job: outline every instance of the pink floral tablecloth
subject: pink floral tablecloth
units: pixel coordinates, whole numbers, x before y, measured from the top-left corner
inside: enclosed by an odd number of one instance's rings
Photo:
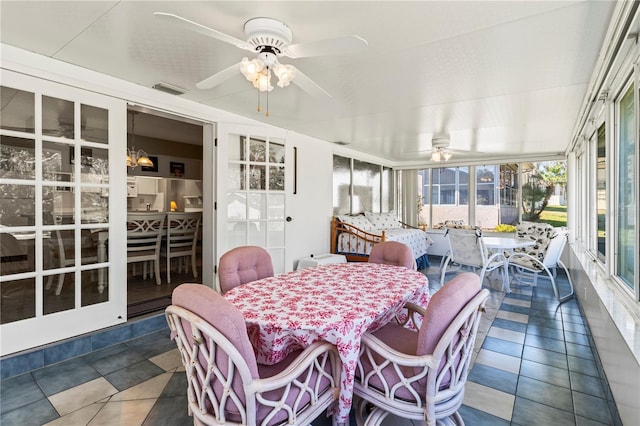
[[[399,312],[407,300],[425,307],[429,300],[428,281],[424,274],[401,267],[362,262],[325,265],[304,269],[259,280],[239,286],[223,295],[242,312],[247,323],[248,333],[259,363],[272,364],[279,362],[291,352],[320,340],[329,342],[337,346],[343,364],[341,375],[341,396],[336,410],[338,423],[347,422],[352,401],[355,368],[359,353],[361,337],[365,331],[375,331],[388,322]]]

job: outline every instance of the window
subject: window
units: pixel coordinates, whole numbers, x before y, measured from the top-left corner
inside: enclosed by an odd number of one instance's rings
[[[597,223],[596,235],[597,243],[597,254],[599,259],[604,262],[606,257],[606,228],[607,222],[606,218],[607,194],[607,167],[606,137],[605,124],[602,124],[597,132],[596,151],[597,149],[596,168],[596,198],[595,203],[596,207]]]
[[[617,237],[616,252],[615,272],[625,285],[634,291],[637,282],[634,265],[638,250],[636,246],[636,237],[637,231],[635,219],[637,214],[636,209],[635,178],[637,171],[635,129],[634,87],[632,83],[617,103],[617,115],[619,123],[617,170],[618,185],[615,205],[617,214],[616,233]]]
[[[387,212],[394,209],[394,200],[393,169],[370,163],[340,156],[334,154],[333,159],[333,214],[357,214],[365,211],[380,212]]]

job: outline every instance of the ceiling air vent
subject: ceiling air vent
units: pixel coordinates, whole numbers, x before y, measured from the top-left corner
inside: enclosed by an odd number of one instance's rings
[[[180,95],[185,94],[186,90],[177,86],[168,83],[162,82],[157,82],[151,87],[154,89],[167,93],[174,95]]]

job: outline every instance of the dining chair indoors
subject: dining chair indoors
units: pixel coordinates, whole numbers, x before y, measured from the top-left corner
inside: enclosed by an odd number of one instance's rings
[[[271,256],[264,248],[257,246],[243,246],[232,249],[221,256],[219,263],[219,270],[218,272],[221,292],[224,293],[239,285],[260,279],[273,276],[274,272]]]
[[[521,284],[530,285],[535,287],[540,273],[544,273],[551,282],[552,288],[557,299],[561,303],[573,297],[574,293],[574,287],[568,270],[564,263],[560,259],[568,238],[568,229],[564,227],[552,228],[552,232],[548,238],[540,237],[536,240],[536,245],[525,252],[517,252],[511,255],[508,260],[509,267],[514,267],[516,274],[514,279]],[[556,280],[558,266],[562,267],[566,274],[569,286],[569,291],[567,295],[560,296]]]
[[[416,260],[413,258],[413,254],[411,248],[405,244],[395,241],[385,241],[377,243],[372,247],[368,260],[371,263],[385,264],[397,266],[403,266],[409,269],[417,270]]]
[[[211,288],[200,284],[182,284],[173,291],[172,304],[166,310],[166,317],[174,340],[180,352],[188,382],[187,391],[188,409],[196,425],[307,425],[323,413],[337,399],[341,368],[336,346],[319,341],[302,350],[298,350],[290,354],[282,361],[273,365],[262,365],[257,363],[247,332],[245,321],[240,311]]]
[[[165,213],[152,214],[144,213],[127,213],[127,264],[143,262],[143,278],[146,278],[148,265],[150,262],[153,266],[150,272],[151,277],[155,277],[157,286],[161,284],[160,269],[159,270],[162,235],[164,231],[164,227]]]
[[[166,259],[166,269],[167,283],[171,283],[171,263],[172,259],[177,259],[179,272],[188,272],[188,266],[191,265],[192,274],[194,278],[198,276],[196,260],[197,261],[196,253],[198,237],[201,219],[201,213],[172,213],[167,214],[166,237],[166,243],[164,255]],[[185,261],[188,258],[190,262]]]
[[[465,385],[480,319],[490,291],[481,288],[481,281],[476,274],[466,272],[458,275],[434,293],[426,309],[408,303],[407,307],[423,316],[422,326],[417,331],[392,322],[373,333],[365,333],[362,339],[359,361],[356,367],[354,392],[360,399],[356,404],[356,420],[358,425],[379,425],[390,413],[404,418],[425,421],[428,426],[435,426],[437,421],[445,421],[459,425],[465,424],[457,411],[463,402]],[[374,405],[374,409],[366,416],[367,405]]]
[[[480,282],[482,283],[487,272],[493,271],[502,268],[503,279],[503,283],[507,283],[507,263],[506,258],[503,253],[499,253],[489,254],[482,242],[482,233],[481,229],[473,227],[468,229],[448,228],[445,235],[449,243],[449,251],[441,269],[440,285],[444,285],[444,279],[449,265],[454,264],[459,268],[464,267],[472,268],[474,271],[479,269]]]

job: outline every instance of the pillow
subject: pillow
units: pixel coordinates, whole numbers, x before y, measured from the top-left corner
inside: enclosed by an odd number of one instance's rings
[[[398,220],[395,210],[393,210],[386,213],[376,213],[365,211],[365,215],[368,219],[373,225],[375,229],[387,229],[400,228],[401,226]]]
[[[342,222],[356,227],[360,229],[365,231],[374,230],[374,226],[371,221],[366,218],[365,216],[361,215],[352,216],[348,215],[338,215],[337,218]]]

